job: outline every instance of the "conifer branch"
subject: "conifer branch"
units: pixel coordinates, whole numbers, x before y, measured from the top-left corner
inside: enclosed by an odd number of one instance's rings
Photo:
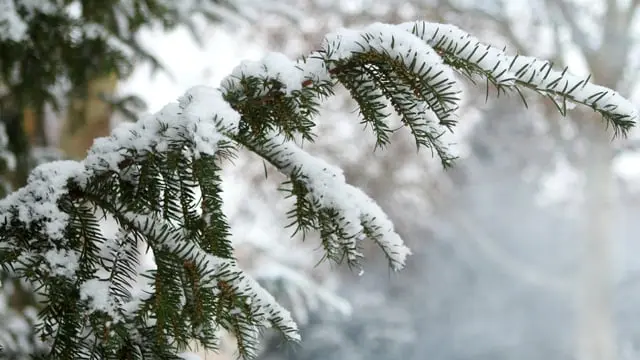
[[[26,186],[0,201],[0,265],[37,285],[46,299],[37,331],[50,341],[50,359],[65,359],[74,356],[175,358],[193,338],[213,350],[222,327],[236,335],[241,356],[254,357],[261,328],[276,327],[290,340],[298,341],[297,328],[288,311],[236,265],[228,223],[222,209],[220,173],[222,162],[241,146],[259,155],[289,178],[283,189],[296,200],[289,216],[297,232],[318,231],[328,259],[359,266],[361,242],[370,239],[379,245],[394,270],[402,269],[409,252],[382,209],[360,190],[346,183],[342,171],[302,150],[293,140],[300,137],[313,142],[315,122],[322,102],[333,95],[335,87],[343,84],[358,103],[364,123],[371,126],[379,146],[387,145],[391,131],[386,122],[393,109],[413,135],[417,146],[432,149],[447,167],[452,159],[439,137],[454,128],[461,91],[454,71],[470,77],[482,76],[501,91],[528,88],[547,96],[556,96],[592,107],[623,134],[632,126],[637,110],[616,92],[551,69],[550,64],[532,58],[509,56],[448,25],[417,22],[398,25],[375,24],[360,30],[342,30],[327,36],[321,49],[295,62],[279,54],[269,54],[259,62],[242,62],[218,89],[196,87],[158,113],[114,130],[110,137],[97,139],[84,162],[54,162],[34,169]],[[151,270],[138,270],[138,242],[152,249],[157,267]],[[118,231],[112,235],[100,226],[109,220]]]
[[[572,103],[586,105],[602,115],[607,124],[612,126],[615,134],[626,135],[629,129],[634,126],[638,110],[627,100],[616,91],[590,83],[590,76],[583,78],[569,74],[567,67],[561,71],[554,70],[551,62],[530,57],[517,55],[511,56],[496,48],[483,44],[473,37],[453,25],[443,24],[435,24],[418,21],[401,25],[403,28],[431,44],[443,57],[447,63],[466,76],[473,79],[474,74],[486,79],[497,88],[499,93],[510,90],[520,92],[520,88],[527,88],[547,97],[554,103],[564,117],[568,109],[573,107]]]

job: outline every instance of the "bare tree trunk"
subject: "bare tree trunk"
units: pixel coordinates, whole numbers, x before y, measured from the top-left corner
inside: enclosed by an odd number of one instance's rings
[[[616,356],[615,325],[613,319],[612,301],[613,293],[613,239],[612,235],[615,206],[615,183],[612,171],[612,160],[611,133],[603,131],[603,125],[596,115],[584,117],[582,126],[583,138],[587,140],[583,167],[585,176],[584,195],[585,246],[582,250],[581,269],[581,276],[578,282],[578,349],[577,360],[614,360]]]

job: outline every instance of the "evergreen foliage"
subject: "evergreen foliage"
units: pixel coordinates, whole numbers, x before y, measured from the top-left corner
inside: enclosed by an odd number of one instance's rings
[[[327,259],[360,267],[362,241],[371,240],[378,244],[394,270],[401,270],[409,253],[384,212],[362,191],[346,183],[342,171],[304,151],[299,143],[314,140],[314,119],[322,102],[330,98],[337,86],[344,86],[358,103],[363,124],[371,127],[379,147],[388,144],[392,131],[384,121],[395,110],[414,137],[417,147],[431,149],[448,167],[453,160],[440,136],[454,127],[461,91],[458,75],[487,81],[502,93],[529,88],[556,101],[561,112],[567,111],[567,101],[593,107],[617,133],[627,133],[637,114],[633,106],[615,92],[553,68],[551,63],[520,56],[512,56],[482,43],[454,26],[419,22],[396,25],[375,24],[359,30],[343,30],[327,35],[320,50],[294,62],[279,54],[270,54],[259,62],[242,62],[219,88],[196,87],[158,113],[116,128],[110,137],[97,139],[84,162],[61,161],[40,165],[30,174],[27,185],[0,201],[0,263],[3,269],[31,283],[44,305],[38,317],[37,331],[46,347],[46,359],[92,358],[101,359],[179,359],[194,339],[209,349],[215,349],[223,329],[236,335],[240,355],[249,358],[255,356],[261,330],[275,326],[288,340],[299,341],[297,328],[288,311],[239,268],[235,260],[228,224],[222,209],[220,170],[240,147],[251,150],[289,178],[281,187],[285,195],[295,197],[295,205],[289,213],[293,232],[319,232]],[[139,243],[151,249],[157,268],[143,269],[139,263]]]
[[[92,81],[108,77],[125,78],[139,62],[151,63],[154,71],[163,69],[162,63],[139,42],[141,30],[154,29],[170,30],[178,26],[189,29],[195,40],[200,42],[198,20],[203,18],[209,23],[245,23],[264,13],[291,16],[291,11],[268,1],[238,0],[182,0],[178,1],[156,0],[105,1],[79,0],[0,0],[0,199],[25,184],[30,171],[37,165],[65,157],[60,150],[47,145],[45,114],[52,108],[57,116],[77,110],[78,117],[73,118],[73,127],[80,127],[85,120],[86,102],[81,109],[68,109],[76,101],[89,98]],[[0,343],[6,347],[1,357],[21,359],[39,347],[29,327],[38,308],[27,282],[17,280],[8,273],[0,272],[2,286],[0,296]],[[95,94],[111,108],[135,120],[135,111],[145,106],[137,96],[114,98],[108,94]]]

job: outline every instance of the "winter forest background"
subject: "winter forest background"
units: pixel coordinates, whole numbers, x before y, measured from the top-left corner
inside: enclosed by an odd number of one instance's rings
[[[469,86],[451,149],[461,156],[453,169],[443,170],[427,151],[416,152],[412,139],[393,142],[386,152],[373,152],[373,139],[363,136],[350,99],[331,103],[320,116],[321,135],[312,149],[345,170],[346,178],[380,203],[414,252],[404,272],[390,273],[385,259],[374,251],[367,255],[363,274],[318,263],[320,257],[313,241],[303,243],[284,229],[286,204],[277,194],[278,174],[270,172],[265,182],[265,168],[260,160],[243,153],[227,171],[224,196],[242,266],[269,288],[292,312],[302,329],[303,344],[294,347],[267,337],[259,358],[266,360],[391,360],[474,360],[531,359],[628,360],[640,358],[640,159],[636,153],[639,139],[633,131],[628,138],[611,141],[612,134],[601,131],[602,124],[592,112],[576,109],[563,119],[550,101],[526,95],[529,110],[522,111],[522,98],[497,99]],[[418,19],[455,24],[484,41],[516,52],[553,60],[558,67],[568,65],[577,76],[591,73],[595,82],[618,90],[636,104],[639,97],[640,53],[640,0],[282,0],[273,2],[279,14],[263,14],[259,8],[242,16],[220,9],[222,22],[195,18],[199,43],[185,26],[167,32],[151,27],[138,34],[140,43],[167,68],[153,73],[151,64],[141,60],[130,77],[95,79],[92,90],[120,96],[137,95],[146,103],[146,111],[155,112],[194,85],[216,85],[243,59],[260,59],[267,51],[280,51],[291,57],[313,50],[324,33],[335,28],[379,22],[394,23]],[[48,147],[59,147],[70,157],[82,157],[94,137],[107,135],[110,127],[128,119],[126,114],[94,98],[86,100],[83,124],[72,126],[73,102],[64,116],[52,112],[47,115],[45,146],[36,147],[49,157],[57,157]],[[0,336],[15,314],[6,298],[0,301]],[[220,355],[206,354],[206,359],[232,358],[234,351],[231,345]]]

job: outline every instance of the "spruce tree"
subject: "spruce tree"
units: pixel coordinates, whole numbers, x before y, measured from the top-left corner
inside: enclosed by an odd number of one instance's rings
[[[220,195],[225,186],[218,175],[240,147],[250,150],[289,178],[279,189],[296,200],[289,214],[293,233],[319,233],[327,260],[359,268],[363,241],[372,241],[380,247],[393,270],[401,270],[410,252],[383,211],[365,193],[347,183],[341,170],[303,150],[302,143],[314,140],[315,119],[321,102],[330,100],[337,86],[345,87],[358,104],[361,123],[370,128],[380,148],[385,148],[394,130],[385,121],[392,111],[397,113],[420,149],[429,149],[447,168],[454,161],[440,135],[454,128],[462,90],[460,77],[476,82],[480,79],[503,95],[529,89],[551,99],[563,115],[574,103],[590,107],[621,135],[633,126],[637,110],[616,92],[554,68],[549,62],[522,56],[511,56],[472,37],[454,26],[419,21],[397,25],[375,24],[356,30],[343,29],[326,36],[319,50],[293,61],[275,52],[256,62],[242,62],[218,89],[197,86],[159,112],[114,129],[110,137],[97,139],[84,161],[59,161],[40,165],[31,172],[26,185],[0,201],[0,263],[3,269],[29,283],[43,303],[35,326],[45,351],[38,359],[178,359],[187,357],[188,346],[194,341],[214,350],[223,330],[235,334],[240,355],[247,358],[255,356],[261,330],[274,326],[290,341],[299,341],[298,329],[289,312],[237,265]],[[139,245],[145,245],[153,255],[156,267],[148,270],[140,267]]]

